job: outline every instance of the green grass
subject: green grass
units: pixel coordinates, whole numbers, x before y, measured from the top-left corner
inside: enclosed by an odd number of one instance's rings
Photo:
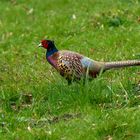
[[[74,83],[68,86],[66,81],[58,75],[45,60],[45,50],[37,47],[40,40],[44,38],[53,39],[57,45],[59,49],[65,49],[75,51],[83,54],[93,59],[98,60],[107,61],[133,59],[140,59],[140,0],[76,0],[28,0],[0,0],[0,9],[1,13],[0,18],[0,139],[46,139],[79,140],[84,139],[89,140],[93,139],[98,140],[102,139],[107,140],[115,139],[136,140],[140,140],[140,88],[139,83],[140,77],[139,72],[139,67],[134,67],[118,70],[109,71],[103,74],[96,79],[90,82],[87,81],[86,85]]]

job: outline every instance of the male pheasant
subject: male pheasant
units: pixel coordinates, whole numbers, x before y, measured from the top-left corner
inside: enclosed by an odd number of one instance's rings
[[[84,78],[88,76],[88,77],[95,78],[101,71],[105,72],[104,71],[114,68],[118,68],[132,66],[140,66],[140,60],[130,60],[126,61],[108,62],[101,62],[93,60],[78,53],[70,51],[64,50],[66,51],[59,51],[56,47],[53,41],[49,40],[42,40],[40,44],[39,43],[39,47],[43,47],[43,48],[47,49],[46,56],[47,61],[64,77],[68,80],[68,83],[71,83],[72,81],[76,81],[81,79],[82,77]]]

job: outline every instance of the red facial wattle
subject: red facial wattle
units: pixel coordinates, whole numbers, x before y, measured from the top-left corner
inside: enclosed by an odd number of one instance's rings
[[[42,40],[41,43],[43,47],[47,49],[48,48],[48,44],[47,40]]]

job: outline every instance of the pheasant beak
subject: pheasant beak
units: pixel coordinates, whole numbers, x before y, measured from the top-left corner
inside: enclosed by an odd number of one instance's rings
[[[38,46],[38,47],[42,47],[42,46],[41,42]]]

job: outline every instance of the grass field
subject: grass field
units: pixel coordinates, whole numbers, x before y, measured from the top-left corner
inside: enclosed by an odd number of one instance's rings
[[[12,139],[17,140],[40,139],[83,140],[140,140],[140,67],[134,67],[109,71],[101,75],[96,79],[90,82],[87,81],[85,85],[74,83],[68,87],[66,80],[62,78],[55,71],[47,62],[45,58],[45,50],[37,47],[40,40],[45,38],[54,40],[59,49],[65,49],[75,51],[96,60],[108,61],[132,59],[140,59],[140,0],[50,0],[0,0],[0,89],[0,139]]]

